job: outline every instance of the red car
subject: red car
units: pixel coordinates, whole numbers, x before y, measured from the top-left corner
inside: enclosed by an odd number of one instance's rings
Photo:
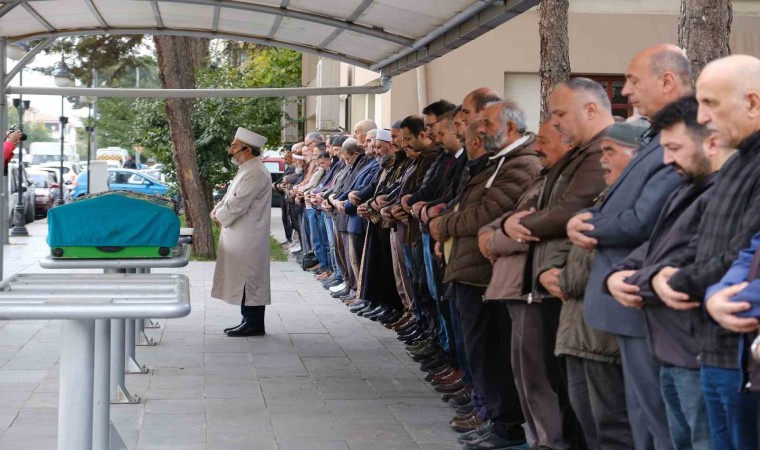
[[[40,170],[28,169],[27,172],[29,179],[34,185],[35,213],[35,218],[42,218],[46,217],[48,212],[54,205],[56,200],[60,194],[59,186],[55,181],[55,176],[51,172]]]

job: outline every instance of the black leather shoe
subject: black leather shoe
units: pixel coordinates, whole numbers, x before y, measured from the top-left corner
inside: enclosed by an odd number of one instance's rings
[[[257,324],[252,321],[246,321],[243,325],[230,331],[226,333],[227,336],[232,337],[259,336],[265,335],[265,328],[263,324]]]
[[[362,302],[358,304],[350,307],[349,310],[350,312],[355,313],[356,313],[364,309],[368,306],[368,303],[366,302]]]
[[[447,385],[443,385],[434,387],[434,390],[438,392],[443,394],[454,393],[459,391],[465,388],[465,384],[460,381]]]
[[[399,320],[403,316],[402,312],[395,310],[389,310],[386,314],[377,318],[377,321],[383,324],[390,324],[395,322]]]
[[[360,316],[375,309],[377,306],[373,304],[370,302],[366,302],[364,308],[357,311],[356,310],[356,314]]]
[[[435,358],[426,363],[421,365],[420,370],[424,372],[431,372],[435,371],[436,372],[448,366],[449,366],[449,362],[444,358]]]
[[[430,348],[428,351],[422,352],[418,354],[412,354],[412,359],[416,362],[422,363],[422,361],[426,360],[439,358],[444,356],[444,353],[439,349],[434,348]]]
[[[387,311],[387,307],[383,306],[379,306],[379,307],[369,312],[364,314],[364,317],[374,321],[378,320],[376,318],[386,313]]]
[[[419,326],[417,322],[411,322],[411,323],[400,328],[396,330],[397,334],[400,335],[408,334],[413,331],[417,329]]]
[[[349,294],[350,293],[350,289],[347,287],[342,290],[337,292],[330,293],[331,297],[335,298],[339,298]]]
[[[238,328],[244,324],[245,322],[245,318],[242,318],[241,322],[238,325],[231,327],[226,328],[223,330],[225,334],[226,333],[230,331]]]

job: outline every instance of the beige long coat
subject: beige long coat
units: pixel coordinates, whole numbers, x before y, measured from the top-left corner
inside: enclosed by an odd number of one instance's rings
[[[269,245],[272,191],[270,174],[258,156],[241,164],[224,197],[214,208],[214,212],[222,226],[211,296],[229,303],[240,305],[245,291],[246,306],[256,306],[271,304],[270,279],[270,256]]]

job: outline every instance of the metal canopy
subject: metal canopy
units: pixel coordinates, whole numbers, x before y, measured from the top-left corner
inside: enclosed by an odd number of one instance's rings
[[[315,54],[393,76],[428,62],[468,42],[536,5],[538,0],[223,0],[11,0],[0,5],[0,35],[14,41],[94,34],[171,34],[226,39],[291,48],[303,52]]]

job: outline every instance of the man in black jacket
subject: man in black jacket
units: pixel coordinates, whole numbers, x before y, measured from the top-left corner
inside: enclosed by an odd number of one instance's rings
[[[683,252],[681,258],[676,258],[653,278],[652,284],[656,294],[670,307],[676,309],[688,309],[700,307],[705,299],[706,289],[720,280],[742,249],[749,246],[753,235],[760,227],[760,117],[760,59],[745,55],[737,55],[716,60],[704,68],[697,83],[697,98],[699,102],[698,120],[715,133],[721,145],[739,150],[723,167],[717,180],[699,226],[696,238],[692,241],[695,253]],[[707,321],[700,343],[701,376],[713,442],[716,448],[731,448],[740,449],[757,447],[757,425],[760,394],[743,393],[742,376],[737,356],[740,334],[725,329],[711,321]],[[708,308],[715,317],[721,313]]]
[[[663,207],[650,240],[639,247],[624,260],[613,267],[606,283],[610,293],[625,307],[642,308],[647,324],[647,338],[652,351],[660,364],[661,393],[665,403],[671,437],[676,448],[688,448],[703,449],[710,448],[710,432],[700,377],[697,339],[704,326],[703,313],[698,310],[675,310],[668,307],[652,291],[650,283],[653,276],[669,259],[683,251],[696,234],[718,172],[734,151],[716,146],[709,130],[697,122],[697,100],[690,95],[668,105],[652,119],[653,127],[661,132],[661,141],[664,151],[664,163],[672,165],[687,183],[674,192]]]

